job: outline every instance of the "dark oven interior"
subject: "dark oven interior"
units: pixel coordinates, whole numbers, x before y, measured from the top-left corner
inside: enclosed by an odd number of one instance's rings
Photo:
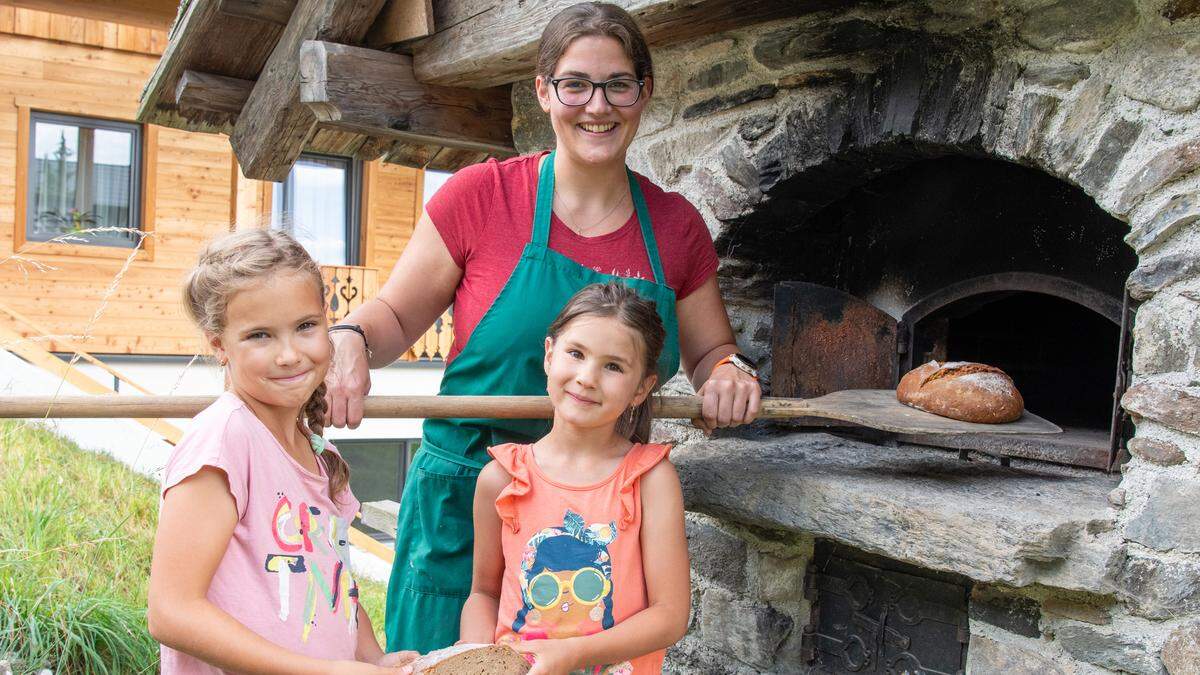
[[[814,396],[844,388],[893,388],[904,372],[931,359],[981,361],[1009,372],[1025,398],[1029,410],[1063,427],[1066,434],[1040,438],[959,437],[908,439],[933,444],[1105,468],[1108,464],[1114,414],[1113,396],[1127,367],[1121,345],[1128,332],[1124,284],[1137,259],[1122,239],[1128,226],[1101,210],[1083,191],[1042,172],[1001,161],[960,157],[922,159],[858,183],[837,200],[778,226],[789,234],[778,239],[774,269],[777,276],[772,391],[777,396]],[[821,190],[821,184],[811,180],[792,187],[795,197]],[[787,199],[787,184],[776,197]]]

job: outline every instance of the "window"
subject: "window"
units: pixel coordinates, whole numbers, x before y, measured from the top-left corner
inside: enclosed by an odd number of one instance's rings
[[[272,227],[284,229],[293,234],[305,247],[318,263],[325,265],[357,265],[359,261],[359,211],[361,176],[361,163],[350,158],[304,153],[296,163],[286,181],[275,185],[272,202]]]
[[[400,501],[409,464],[420,444],[420,439],[331,439],[351,468],[351,488],[361,503],[382,500]]]
[[[70,243],[134,248],[141,241],[141,173],[142,141],[140,125],[39,112],[31,112],[27,191],[25,214],[25,240],[46,241],[68,234]]]

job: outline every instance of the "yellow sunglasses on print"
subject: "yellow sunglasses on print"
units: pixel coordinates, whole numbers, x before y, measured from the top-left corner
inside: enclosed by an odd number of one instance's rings
[[[528,594],[533,606],[541,611],[558,605],[564,594],[569,591],[578,602],[585,605],[596,605],[611,591],[611,583],[597,568],[585,567],[574,572],[569,582],[565,582],[552,572],[544,571],[535,576],[528,586]]]

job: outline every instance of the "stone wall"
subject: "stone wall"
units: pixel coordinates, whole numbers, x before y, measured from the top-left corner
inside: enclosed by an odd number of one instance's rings
[[[1130,225],[1126,240],[1140,261],[1127,286],[1138,306],[1134,328],[1133,383],[1122,402],[1138,426],[1117,485],[1107,492],[1109,532],[1102,537],[1108,552],[1102,587],[1072,590],[1049,578],[987,580],[983,570],[965,574],[978,581],[972,598],[970,660],[972,672],[1200,673],[1200,224],[1200,3],[1193,0],[902,0],[846,4],[846,9],[717,35],[655,52],[656,90],[629,158],[632,166],[665,187],[687,195],[706,217],[723,259],[719,278],[744,350],[769,358],[771,285],[785,272],[763,261],[773,238],[794,234],[803,218],[879,172],[900,168],[917,157],[953,154],[998,158],[1035,168],[1084,190],[1102,209]],[[708,443],[672,425],[661,432],[690,442],[677,453],[688,496],[696,611],[690,636],[671,652],[671,667],[680,672],[797,672],[799,635],[808,619],[799,579],[822,521],[806,521],[792,529],[720,507],[700,506],[704,490],[687,482],[688,464]],[[553,138],[526,85],[514,87],[515,135],[523,151],[545,146]],[[854,545],[936,569],[947,565],[878,540]],[[730,457],[726,481],[742,480],[737,457]],[[865,507],[856,514],[867,531],[878,514]],[[1100,535],[1070,534],[1068,543]]]

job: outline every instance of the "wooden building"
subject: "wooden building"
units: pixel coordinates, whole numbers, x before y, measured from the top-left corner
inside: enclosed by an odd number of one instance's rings
[[[301,157],[296,169],[283,172],[275,183],[247,179],[241,174],[227,135],[168,128],[138,117],[139,99],[168,45],[168,30],[177,10],[175,0],[75,1],[6,0],[0,13],[0,323],[54,351],[70,351],[69,341],[95,354],[186,355],[204,352],[197,335],[180,308],[180,282],[205,240],[235,227],[292,226],[326,268],[331,304],[338,315],[370,295],[384,279],[406,243],[422,204],[423,170],[358,158],[331,145]],[[433,357],[446,347],[435,333],[413,356]]]

